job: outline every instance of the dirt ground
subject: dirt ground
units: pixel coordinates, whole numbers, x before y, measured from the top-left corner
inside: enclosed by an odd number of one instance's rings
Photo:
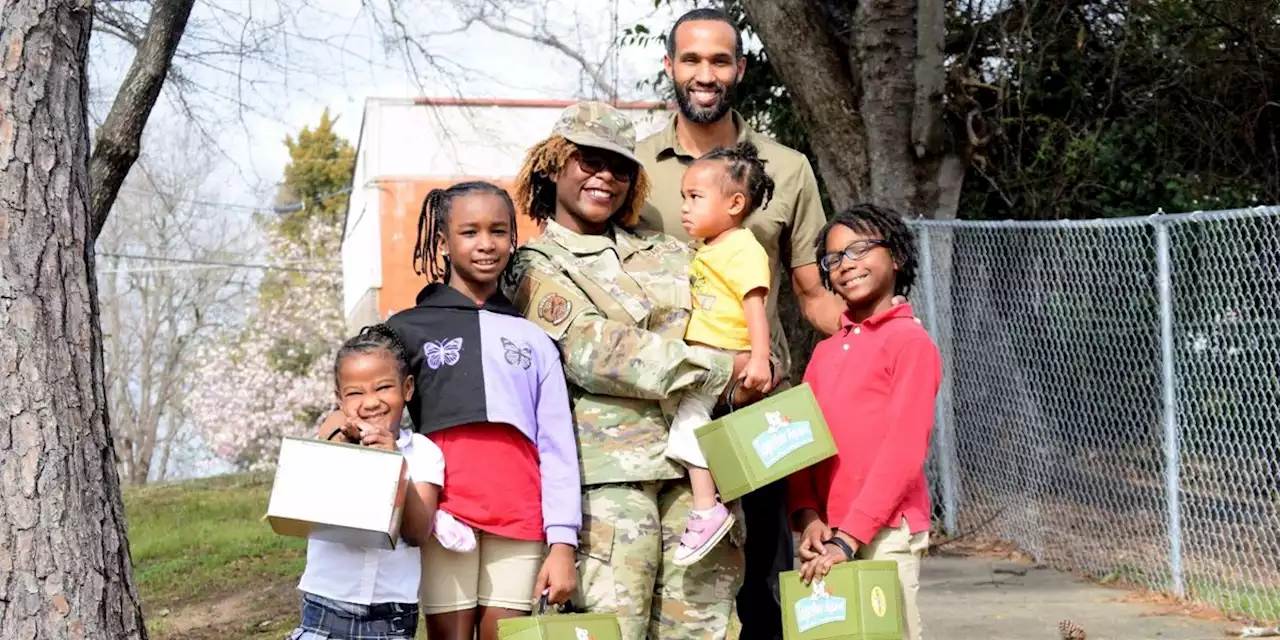
[[[1208,621],[1188,617],[1184,609],[1155,602],[1144,603],[1133,592],[1102,587],[1070,575],[1021,563],[991,558],[936,555],[927,559],[922,571],[921,604],[925,636],[931,640],[1059,640],[1058,623],[1067,618],[1086,629],[1088,640],[1204,640],[1225,638],[1228,630],[1239,627],[1224,621]]]

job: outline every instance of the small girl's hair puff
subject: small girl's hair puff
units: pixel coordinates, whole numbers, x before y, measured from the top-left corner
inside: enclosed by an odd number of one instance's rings
[[[832,229],[839,225],[866,236],[880,236],[898,267],[895,278],[894,295],[907,295],[915,282],[918,265],[918,251],[914,234],[903,221],[899,213],[891,209],[868,203],[859,203],[851,206],[839,212],[828,221],[819,234],[816,245],[816,259],[819,263],[828,252],[826,246],[828,237]],[[830,275],[826,270],[819,268],[821,282],[826,289],[832,290]]]
[[[726,163],[727,178],[735,189],[747,196],[748,203],[743,215],[748,215],[758,209],[766,208],[775,191],[775,183],[767,173],[765,167],[765,160],[759,157],[758,148],[752,142],[742,141],[731,147],[717,148],[701,156],[696,162],[719,161]]]
[[[515,182],[513,190],[514,198],[520,212],[540,223],[554,218],[556,209],[556,186],[553,177],[568,165],[578,147],[562,136],[553,135],[530,149]],[[650,184],[643,166],[638,166],[624,204],[614,215],[613,221],[624,228],[634,227],[639,220],[641,211],[650,191]]]
[[[439,236],[447,232],[449,216],[453,202],[457,198],[475,194],[485,194],[497,196],[504,202],[509,213],[512,247],[518,244],[516,213],[511,197],[502,187],[485,181],[468,181],[455,184],[445,189],[432,189],[424,199],[418,223],[417,237],[414,247],[413,263],[416,274],[428,276],[429,281],[448,282],[450,274],[449,258],[438,255],[440,241]],[[510,260],[502,276],[511,279],[513,266]]]
[[[377,351],[385,351],[391,354],[395,359],[397,371],[402,381],[409,377],[409,364],[408,351],[403,343],[393,330],[387,325],[382,323],[364,327],[358,334],[345,341],[338,351],[335,357],[334,370],[335,384],[340,384],[339,375],[341,364],[348,357],[353,355],[373,353]]]

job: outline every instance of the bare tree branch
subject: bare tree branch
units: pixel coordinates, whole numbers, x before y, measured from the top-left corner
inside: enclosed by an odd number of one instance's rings
[[[190,424],[181,410],[183,391],[188,388],[194,350],[212,336],[216,323],[239,313],[248,292],[235,269],[213,265],[157,265],[108,257],[114,263],[99,272],[104,343],[107,397],[112,416],[120,478],[134,484],[146,483],[152,475],[168,472],[174,448],[190,437]],[[205,203],[209,196],[207,184],[214,151],[202,142],[190,122],[183,131],[162,130],[147,137],[147,151],[135,165],[98,243],[99,255],[148,254],[207,261],[246,251],[242,232],[248,221],[237,224],[216,217],[214,206]],[[163,138],[166,144],[154,145],[155,138]]]
[[[567,57],[579,65],[590,80],[597,91],[615,101],[617,100],[616,84],[608,78],[603,65],[589,61],[581,49],[572,47],[550,31],[545,19],[534,23],[516,17],[502,10],[496,2],[491,1],[468,18],[469,20],[483,25],[492,31],[542,45],[552,49]],[[523,29],[510,26],[514,24],[522,25]],[[499,12],[496,17],[492,13],[493,9]]]
[[[90,164],[91,208],[90,213],[91,241],[97,237],[106,221],[121,185],[139,154],[142,132],[162,88],[194,4],[194,0],[156,0],[145,35],[139,46],[129,71],[97,136]]]

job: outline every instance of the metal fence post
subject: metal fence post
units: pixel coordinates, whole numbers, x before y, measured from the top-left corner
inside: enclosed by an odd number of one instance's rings
[[[944,510],[944,529],[949,536],[958,534],[956,484],[954,458],[954,441],[944,405],[950,401],[950,376],[947,372],[944,361],[944,374],[938,399],[935,405],[935,440],[937,447],[939,471],[942,483],[942,498]],[[918,239],[920,247],[922,284],[923,285],[926,327],[935,340],[941,342],[939,314],[929,225],[918,226]]]
[[[1165,221],[1154,217],[1156,240],[1161,340],[1161,375],[1163,400],[1165,471],[1165,485],[1170,553],[1169,559],[1173,591],[1176,596],[1183,597],[1185,592],[1182,557],[1182,537],[1180,513],[1180,444],[1176,410],[1176,381],[1173,342],[1172,315],[1172,284],[1169,227]]]

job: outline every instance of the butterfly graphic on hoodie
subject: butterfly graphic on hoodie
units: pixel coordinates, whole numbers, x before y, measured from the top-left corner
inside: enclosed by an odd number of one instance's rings
[[[517,365],[527,370],[532,366],[532,348],[527,345],[522,347],[517,345],[507,338],[503,337],[501,339],[505,352],[504,356],[507,362],[512,365]]]
[[[459,337],[446,341],[427,341],[423,346],[427,366],[434,371],[445,365],[453,366],[458,363],[463,342],[463,338]]]

